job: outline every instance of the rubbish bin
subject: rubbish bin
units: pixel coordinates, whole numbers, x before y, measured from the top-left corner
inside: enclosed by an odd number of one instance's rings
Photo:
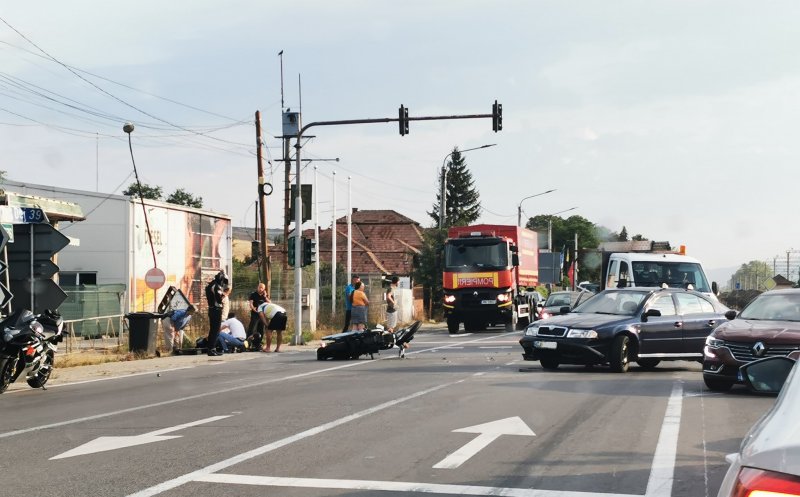
[[[129,327],[129,351],[134,353],[139,352],[143,352],[152,355],[156,353],[156,348],[158,325],[158,321],[165,315],[148,312],[137,312],[124,315],[128,319]]]

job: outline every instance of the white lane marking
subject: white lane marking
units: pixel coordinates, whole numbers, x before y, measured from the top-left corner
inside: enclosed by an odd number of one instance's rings
[[[47,384],[47,389],[68,386],[112,380],[122,378],[127,378],[157,373],[161,373],[194,368],[196,366],[182,366],[184,367],[169,368],[143,372],[126,374],[122,376],[110,377],[106,377],[65,383]],[[15,393],[27,391],[29,389],[17,389],[6,393]]]
[[[21,429],[0,433],[0,439],[37,431],[106,418],[128,413],[207,397],[260,386],[316,375],[322,373],[358,366],[373,364],[381,360],[400,360],[395,356],[390,357],[380,357],[374,360],[366,361],[358,361],[328,368],[290,375],[285,377],[269,379],[241,385],[236,385],[217,390],[169,400],[89,416]],[[440,349],[448,347],[438,347],[430,349],[423,349],[412,352],[407,352],[406,356]],[[485,339],[479,339],[460,343],[470,343]],[[130,376],[121,376],[113,379],[122,379]]]
[[[678,439],[680,426],[683,395],[682,383],[676,382],[673,387],[667,406],[657,444],[645,495],[647,497],[671,497],[677,452]]]
[[[473,433],[479,435],[455,451],[433,466],[434,469],[454,469],[459,467],[472,457],[499,437],[503,435],[535,436],[535,433],[523,422],[521,418],[515,416],[468,427],[452,430],[457,433]]]
[[[207,418],[134,436],[105,436],[97,438],[80,446],[50,458],[50,460],[60,459],[129,447],[178,438],[183,437],[180,435],[169,436],[164,434],[169,433],[187,428],[209,423],[230,417],[233,415],[222,415]]]
[[[281,448],[292,443],[321,433],[327,430],[367,416],[402,403],[466,381],[462,379],[439,385],[390,401],[378,405],[306,430],[296,434],[251,450],[195,471],[150,487],[129,495],[129,497],[150,497],[180,486],[186,483],[197,480],[212,473],[223,470],[229,467]]]
[[[426,483],[386,481],[277,477],[230,474],[210,474],[200,477],[196,481],[213,483],[299,488],[334,489],[384,491],[411,493],[422,493],[454,495],[524,497],[643,497],[631,494],[546,490],[527,488],[518,488]]]
[[[480,346],[479,349],[512,349],[512,346]]]

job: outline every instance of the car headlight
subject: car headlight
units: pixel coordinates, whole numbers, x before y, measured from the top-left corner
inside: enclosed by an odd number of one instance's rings
[[[570,329],[567,334],[567,338],[586,338],[590,339],[597,338],[598,334],[595,330],[588,329]]]
[[[536,336],[538,333],[539,325],[537,324],[531,324],[526,328],[525,333],[526,336]]]
[[[707,337],[705,341],[705,345],[712,348],[719,348],[724,346],[725,344],[724,340],[718,339],[710,335],[710,336]]]

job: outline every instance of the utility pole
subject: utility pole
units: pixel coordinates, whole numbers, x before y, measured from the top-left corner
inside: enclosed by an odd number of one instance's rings
[[[255,116],[256,132],[257,154],[258,190],[259,215],[261,230],[259,241],[260,242],[259,275],[261,281],[265,282],[267,290],[267,295],[271,296],[271,271],[268,251],[266,221],[267,216],[266,212],[266,193],[264,190],[266,184],[264,172],[262,151],[263,147],[263,141],[262,137],[260,111],[256,111]]]
[[[288,294],[288,275],[289,271],[288,256],[289,230],[290,220],[289,216],[290,210],[290,172],[291,168],[290,147],[290,136],[284,136],[284,152],[283,156],[285,169],[284,174],[285,183],[284,196],[284,226],[283,247],[284,251],[283,264],[283,269],[281,281],[281,294],[284,296]]]
[[[337,309],[336,303],[337,281],[337,228],[336,205],[336,172],[335,169],[332,173],[332,245],[331,249],[332,255],[331,259],[332,271],[332,305],[331,314],[333,318],[335,318]]]

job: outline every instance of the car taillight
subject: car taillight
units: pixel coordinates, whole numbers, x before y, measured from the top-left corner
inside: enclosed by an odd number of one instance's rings
[[[506,302],[510,300],[510,295],[508,294],[498,294],[497,299],[498,302]]]
[[[740,471],[734,488],[731,497],[777,497],[800,496],[800,477],[781,473],[756,469],[755,468],[743,467]]]
[[[445,295],[444,300],[444,302],[449,304],[454,303],[456,299],[454,295]]]

